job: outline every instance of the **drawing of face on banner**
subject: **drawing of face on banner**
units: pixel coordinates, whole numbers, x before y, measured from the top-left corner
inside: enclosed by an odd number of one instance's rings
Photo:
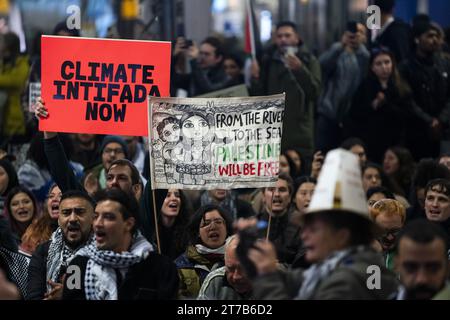
[[[273,185],[277,180],[279,168],[279,159],[284,111],[284,94],[272,97],[242,98],[198,98],[190,99],[168,98],[151,98],[150,107],[153,119],[150,138],[152,149],[151,169],[152,175],[152,185],[156,188],[203,189],[225,189],[247,187],[253,188]],[[161,150],[160,155],[154,150]]]

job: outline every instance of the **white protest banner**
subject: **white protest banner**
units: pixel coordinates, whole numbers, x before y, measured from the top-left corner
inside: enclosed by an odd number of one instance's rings
[[[37,99],[41,96],[41,83],[39,82],[30,82],[29,85],[29,112],[33,112],[34,114],[34,110],[33,106],[37,103]]]
[[[205,189],[224,189],[269,187],[274,185],[278,178],[280,152],[285,100],[285,94],[266,97],[228,98],[149,98],[149,147],[151,151],[150,166],[152,189],[167,189],[171,188],[200,190]]]

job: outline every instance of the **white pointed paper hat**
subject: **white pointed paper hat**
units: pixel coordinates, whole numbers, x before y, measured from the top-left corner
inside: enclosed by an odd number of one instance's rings
[[[362,184],[361,170],[358,157],[352,153],[343,149],[336,149],[328,153],[323,166],[310,204],[307,213],[312,213],[322,211],[345,211],[355,213],[369,219],[369,215],[365,193]]]

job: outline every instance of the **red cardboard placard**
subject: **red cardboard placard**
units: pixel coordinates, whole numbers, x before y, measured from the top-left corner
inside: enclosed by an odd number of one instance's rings
[[[42,36],[42,95],[49,112],[49,118],[40,120],[39,127],[40,131],[144,136],[148,136],[147,107],[147,95],[166,97],[170,96],[170,74],[171,46],[170,42],[143,41],[70,37]]]

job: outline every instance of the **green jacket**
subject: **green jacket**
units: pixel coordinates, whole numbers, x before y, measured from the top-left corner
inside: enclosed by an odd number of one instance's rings
[[[7,94],[7,101],[4,107],[0,109],[0,113],[3,109],[3,114],[0,114],[0,119],[3,118],[2,131],[5,136],[24,135],[26,131],[25,119],[24,112],[21,105],[21,94],[26,85],[29,71],[29,64],[27,56],[19,56],[15,61],[14,65],[6,65],[0,66],[0,90]]]
[[[209,258],[205,255],[200,254],[195,248],[196,247],[192,245],[187,248],[185,253],[178,257],[175,261],[177,267],[180,280],[179,293],[178,295],[180,299],[194,299],[196,298],[205,279],[209,273],[223,266],[224,264],[223,255]]]
[[[433,300],[450,300],[450,284],[447,285],[447,286],[434,297]]]
[[[233,287],[227,282],[225,267],[222,267],[210,273],[206,278],[202,285],[197,299],[200,300],[249,300],[251,295],[242,295],[235,291]]]
[[[260,79],[252,79],[251,94],[259,96],[286,93],[286,101],[283,126],[282,151],[292,148],[298,149],[307,156],[312,154],[314,150],[314,145],[313,141],[314,133],[314,112],[316,103],[320,93],[321,83],[321,73],[320,64],[316,58],[303,45],[299,47],[297,57],[302,61],[302,68],[298,71],[289,71],[281,60],[280,55],[274,47],[263,57],[260,68]]]
[[[343,259],[329,275],[318,283],[315,288],[311,300],[384,300],[389,298],[398,289],[398,283],[394,274],[385,268],[381,256],[370,248],[363,251],[359,251]],[[296,298],[303,283],[303,276],[304,270],[300,269],[282,271],[258,277],[253,283],[254,294],[256,299],[279,300]],[[368,289],[368,283],[373,283],[368,279],[375,273],[368,271],[368,267],[374,265],[379,266],[381,271],[380,278],[380,289]]]

